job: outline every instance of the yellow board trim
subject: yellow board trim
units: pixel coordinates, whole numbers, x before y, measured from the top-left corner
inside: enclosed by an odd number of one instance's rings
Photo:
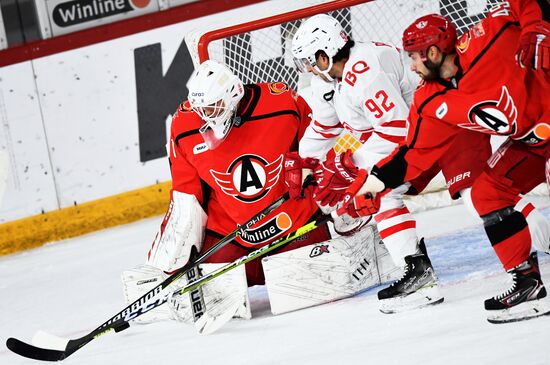
[[[0,225],[0,255],[5,255],[42,246],[46,243],[74,237],[99,230],[136,221],[142,219],[165,213],[169,203],[169,195],[171,187],[171,180],[151,186],[66,208],[6,223]],[[152,240],[155,232],[151,232]]]

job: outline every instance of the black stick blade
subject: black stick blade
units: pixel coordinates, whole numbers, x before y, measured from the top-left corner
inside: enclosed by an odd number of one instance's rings
[[[32,359],[44,361],[60,361],[66,358],[66,352],[57,350],[40,348],[26,343],[14,338],[8,338],[6,345],[8,349],[21,356]]]

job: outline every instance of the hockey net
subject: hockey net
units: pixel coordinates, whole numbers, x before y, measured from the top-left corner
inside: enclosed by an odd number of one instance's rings
[[[293,36],[303,19],[321,13],[327,13],[338,19],[347,33],[355,40],[376,40],[400,46],[402,33],[405,28],[417,18],[428,13],[439,13],[451,19],[455,25],[459,35],[468,30],[470,26],[484,18],[490,8],[500,0],[317,0],[272,0],[239,9],[238,17],[197,29],[184,36],[195,66],[205,60],[212,59],[225,63],[245,83],[285,81],[297,91],[309,84],[309,75],[299,73],[295,67],[291,52],[291,44]],[[423,194],[408,200],[409,207],[415,211],[452,204],[441,173],[432,181]],[[340,137],[335,147],[337,151],[357,148],[360,144],[353,135],[349,134]],[[545,186],[537,188],[537,194],[548,194]]]

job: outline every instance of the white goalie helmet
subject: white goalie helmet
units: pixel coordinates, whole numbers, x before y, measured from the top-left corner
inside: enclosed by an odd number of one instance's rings
[[[201,117],[204,122],[199,130],[205,142],[210,149],[216,148],[227,136],[233,125],[233,117],[240,101],[244,94],[244,87],[241,81],[229,68],[222,64],[212,60],[207,60],[198,66],[188,81],[187,86],[189,92],[188,97],[189,102],[193,110]]]
[[[333,64],[332,59],[347,42],[348,38],[338,20],[326,14],[318,14],[308,19],[302,23],[293,38],[292,45],[292,52],[297,66],[300,72],[307,72],[309,66],[315,69],[315,71],[323,75],[330,81],[334,79],[328,74]],[[329,59],[329,65],[327,69],[322,71],[318,67],[315,55],[317,51],[324,51],[327,55]]]

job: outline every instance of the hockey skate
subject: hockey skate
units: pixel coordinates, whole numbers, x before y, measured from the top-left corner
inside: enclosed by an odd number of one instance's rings
[[[427,255],[423,239],[419,243],[421,253],[404,257],[406,264],[404,270],[403,276],[388,287],[378,292],[378,297],[380,304],[380,311],[383,313],[395,313],[441,303],[444,299],[439,290],[436,276],[430,260]]]
[[[528,260],[508,272],[512,278],[512,286],[507,291],[492,298],[485,300],[485,308],[488,312],[488,321],[492,323],[506,323],[526,320],[550,314],[550,302],[541,299],[546,297],[547,293],[541,278],[538,262],[537,253],[533,251]]]

